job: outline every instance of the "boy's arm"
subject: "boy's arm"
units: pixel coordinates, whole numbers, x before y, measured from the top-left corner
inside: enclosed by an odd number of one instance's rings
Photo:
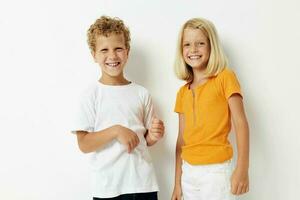
[[[118,125],[114,125],[114,126],[108,128],[97,132],[93,132],[79,131],[76,132],[78,143],[80,150],[84,153],[89,153],[95,151],[99,149],[113,140],[116,139],[121,143],[127,147],[128,153],[129,153],[138,145],[139,141],[138,136],[131,130],[122,126]]]
[[[160,120],[156,118],[153,118],[152,121],[150,129],[148,129],[145,135],[145,139],[147,143],[147,146],[151,146],[155,144],[158,140],[162,138],[164,134],[164,123]]]
[[[237,195],[242,194],[248,192],[249,188],[248,167],[249,169],[249,128],[244,109],[242,97],[236,94],[230,97],[228,101],[231,113],[236,134],[237,147],[238,155],[237,160],[237,164],[236,168],[233,173],[231,183],[232,181],[232,188],[231,186],[232,193]]]

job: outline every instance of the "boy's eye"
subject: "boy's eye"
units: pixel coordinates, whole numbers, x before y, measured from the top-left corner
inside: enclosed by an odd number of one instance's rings
[[[101,49],[100,51],[101,53],[105,53],[109,50],[107,49]]]
[[[184,47],[187,47],[191,45],[188,43],[183,44]]]
[[[115,49],[117,50],[115,51],[119,52],[123,51],[123,48],[120,47]]]

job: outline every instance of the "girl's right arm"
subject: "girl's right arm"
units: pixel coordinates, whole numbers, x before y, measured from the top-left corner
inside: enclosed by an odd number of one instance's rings
[[[116,139],[121,143],[127,147],[128,154],[129,153],[139,144],[139,140],[137,135],[131,130],[127,128],[120,125],[115,125],[100,131],[94,132],[78,131],[76,132],[78,143],[80,150],[84,153],[89,153],[95,151],[99,149],[113,140]]]
[[[175,177],[175,183],[172,198],[172,200],[181,200],[182,198],[181,178],[182,173],[182,169],[181,148],[183,144],[184,144],[183,139],[184,121],[184,114],[180,113],[179,114],[179,128],[177,141],[176,146],[176,158]]]

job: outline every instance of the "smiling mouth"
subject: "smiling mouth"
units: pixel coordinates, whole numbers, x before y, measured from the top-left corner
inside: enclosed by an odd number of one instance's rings
[[[203,56],[201,55],[192,55],[187,57],[191,60],[196,60],[201,58]]]
[[[120,62],[114,62],[112,63],[106,63],[107,66],[113,68],[118,67],[120,64]]]

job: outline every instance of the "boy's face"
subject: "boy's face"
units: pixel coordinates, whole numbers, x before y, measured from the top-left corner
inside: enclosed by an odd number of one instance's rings
[[[102,76],[106,78],[123,78],[123,69],[127,61],[128,57],[128,50],[125,45],[125,41],[124,36],[123,34],[112,34],[107,37],[101,35],[97,37],[96,44],[95,52],[92,53],[94,58],[94,61],[100,65],[102,72]]]
[[[183,35],[182,51],[183,57],[186,63],[193,68],[196,68],[201,69],[206,68],[210,55],[210,45],[209,41],[202,31],[198,29],[197,29],[188,28],[184,30]]]

